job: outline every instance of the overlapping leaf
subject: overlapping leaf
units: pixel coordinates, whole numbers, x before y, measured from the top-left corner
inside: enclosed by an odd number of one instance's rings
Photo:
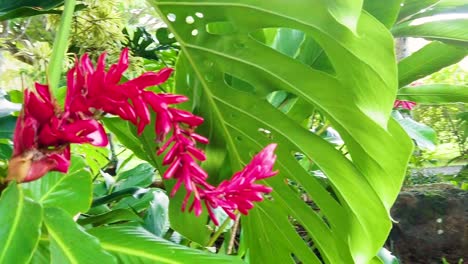
[[[67,174],[56,172],[52,172],[36,181],[24,184],[25,192],[27,195],[45,207],[57,207],[67,211],[70,215],[74,215],[80,212],[85,212],[90,208],[92,197],[92,176],[86,166],[83,159],[77,156],[73,156],[71,166]]]
[[[210,136],[211,143],[207,149],[208,160],[213,159],[232,172],[242,167],[260,148],[273,141],[278,143],[278,163],[279,175],[266,182],[274,188],[272,199],[261,203],[242,221],[243,229],[251,263],[292,263],[294,259],[309,263],[365,263],[373,259],[381,247],[391,227],[388,212],[400,188],[412,144],[402,129],[389,117],[397,87],[397,75],[393,49],[393,38],[384,26],[364,12],[360,14],[355,35],[331,14],[333,2],[328,5],[321,1],[290,1],[286,9],[284,1],[257,1],[251,0],[174,2],[162,0],[152,2],[166,21],[179,42],[183,51],[176,69],[177,92],[191,95],[193,106],[188,106],[206,119],[204,134]],[[276,91],[286,91],[300,99],[305,117],[314,106],[327,115],[346,143],[352,158],[352,162],[326,141],[305,129],[296,121],[266,102],[267,95]],[[309,67],[300,60],[277,51],[263,44],[258,32],[273,28],[287,28],[298,30],[321,46],[331,63],[334,75]],[[302,153],[323,171],[333,187],[334,194],[327,191],[318,180],[306,172],[295,159],[294,153]],[[321,215],[314,211],[287,186],[288,180],[298,182],[321,210]],[[312,251],[296,232],[297,222],[310,234],[319,253]],[[185,23],[188,16],[196,18],[193,24]]]
[[[187,263],[211,263],[215,264],[220,263],[243,263],[239,258],[212,254],[192,249],[170,242],[158,237],[144,229],[140,227],[116,227],[110,227],[91,229],[90,233],[100,239],[102,247],[115,256],[119,261],[119,263],[164,263],[168,264]]]
[[[25,197],[24,192],[20,186],[13,182],[2,193],[0,200],[0,263],[18,263],[16,264],[28,263],[31,259],[34,251],[39,241],[40,229],[42,218],[42,208],[36,203]]]

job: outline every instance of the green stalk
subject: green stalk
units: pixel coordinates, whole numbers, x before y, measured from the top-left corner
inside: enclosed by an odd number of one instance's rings
[[[76,0],[65,0],[64,8],[60,22],[59,29],[54,41],[52,54],[47,74],[47,78],[49,86],[53,94],[56,94],[58,87],[62,71],[62,67],[64,58],[68,45],[68,41],[70,33],[74,9],[76,4]]]
[[[208,242],[207,247],[209,247],[213,246],[216,241],[221,234],[225,232],[224,231],[231,220],[228,216],[225,220]],[[235,213],[237,213],[236,211]]]

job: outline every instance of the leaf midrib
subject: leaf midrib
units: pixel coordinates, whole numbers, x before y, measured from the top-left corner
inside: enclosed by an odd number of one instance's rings
[[[143,250],[130,249],[127,247],[119,246],[101,241],[101,245],[103,249],[113,252],[119,253],[123,253],[129,255],[140,257],[143,257],[154,261],[158,261],[158,263],[178,264],[182,264],[182,262],[179,262],[169,259],[147,253]]]
[[[51,193],[53,193],[56,188],[64,181],[68,178],[71,177],[81,171],[82,170],[79,170],[68,174],[66,174],[60,178],[52,188],[48,188],[50,189],[40,198],[38,202],[42,204],[48,197]]]
[[[47,227],[50,236],[52,236],[54,240],[59,246],[62,250],[63,253],[67,256],[71,263],[79,264],[79,263],[71,251],[68,250],[68,246],[67,248],[66,245],[59,237],[55,231],[50,227],[52,226],[48,226],[48,229]]]

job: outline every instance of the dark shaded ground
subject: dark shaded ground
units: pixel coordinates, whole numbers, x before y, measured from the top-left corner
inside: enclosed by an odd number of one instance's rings
[[[389,249],[405,264],[440,264],[443,257],[451,264],[458,263],[460,259],[465,259],[464,263],[468,262],[468,192],[449,184],[432,184],[428,185],[420,185],[409,188],[404,188],[400,194],[392,210],[392,217],[399,223],[395,223],[386,246]]]

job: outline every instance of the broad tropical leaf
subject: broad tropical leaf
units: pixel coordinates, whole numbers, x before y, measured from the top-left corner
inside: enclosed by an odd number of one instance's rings
[[[62,13],[58,10],[51,10],[54,8],[59,6],[63,4],[64,0],[45,0],[41,1],[33,0],[21,0],[17,1],[1,0],[0,3],[0,21],[21,17],[25,17],[43,14],[53,13],[58,14]]]
[[[402,88],[398,92],[398,99],[413,101],[419,103],[458,103],[456,102],[464,103],[468,103],[468,86],[464,85],[437,84],[436,84],[430,84],[432,85],[411,86]]]
[[[410,17],[420,12],[420,11],[425,10],[440,2],[440,0],[404,0],[404,1],[399,14],[398,20],[408,19]]]
[[[364,9],[376,18],[388,28],[392,27],[397,19],[402,4],[405,0],[389,0],[385,1],[365,0],[364,3]]]
[[[242,225],[251,263],[291,263],[295,260],[311,263],[319,263],[321,258],[325,263],[367,263],[377,255],[391,227],[388,211],[393,203],[401,186],[412,144],[406,134],[390,115],[397,88],[397,76],[392,36],[384,26],[366,12],[357,15],[356,35],[336,20],[332,13],[334,2],[300,0],[292,2],[285,9],[285,1],[234,0],[230,1],[199,1],[191,0],[180,2],[162,0],[152,2],[181,45],[182,53],[176,68],[176,92],[191,95],[192,108],[207,120],[202,131],[211,138],[207,148],[208,160],[215,159],[232,173],[248,162],[253,154],[272,141],[278,143],[278,160],[277,164],[280,174],[266,181],[274,190],[272,198],[257,205],[246,218],[242,218]],[[333,67],[334,75],[309,66],[264,44],[259,32],[274,28],[287,28],[301,31],[323,49]],[[352,158],[352,162],[334,147],[270,104],[266,99],[269,94],[282,90],[298,98],[304,117],[309,116],[315,107],[324,113],[343,138]],[[303,154],[320,168],[326,176],[333,189],[333,193],[328,192],[317,179],[304,170],[294,156],[298,153]],[[320,209],[320,214],[314,211],[286,184],[291,180],[302,187]],[[309,234],[318,250],[314,253],[294,229],[301,225]],[[196,20],[191,25],[185,22],[189,15]],[[226,172],[219,180],[232,174]],[[276,241],[265,246],[266,241]],[[232,80],[242,80],[234,84]]]
[[[119,261],[119,263],[165,263],[169,264],[197,263],[215,264],[222,263],[243,263],[239,258],[208,253],[178,245],[158,237],[144,229],[140,227],[116,227],[110,227],[98,228],[89,230],[90,234],[98,237],[103,248],[114,255]]]
[[[38,245],[35,251],[30,263],[33,264],[49,264],[51,263],[50,259],[49,242],[50,241],[42,240],[41,240]]]
[[[25,197],[24,192],[20,186],[13,182],[2,192],[0,199],[0,263],[13,263],[17,264],[28,263],[31,259],[34,251],[39,241],[40,232],[40,228],[42,221],[42,208],[36,203]]]
[[[36,181],[24,184],[25,193],[45,208],[52,207],[58,207],[66,211],[71,215],[74,215],[80,212],[86,212],[90,207],[92,199],[92,176],[87,168],[83,158],[73,155],[71,165],[67,174],[56,172],[52,172]]]
[[[121,190],[132,187],[148,187],[154,180],[155,172],[153,167],[147,163],[142,163],[131,169],[123,172],[118,173],[117,178],[118,180],[117,185],[115,188],[116,191]]]
[[[112,211],[105,213],[84,218],[78,220],[78,223],[82,225],[91,224],[98,226],[99,225],[110,224],[123,221],[131,221],[142,222],[142,220],[137,214],[132,211],[128,209],[117,209]]]
[[[394,26],[392,29],[393,35],[400,37],[419,37],[434,40],[438,40],[449,43],[467,46],[468,42],[468,34],[466,30],[468,26],[468,4],[462,0],[442,0],[429,10],[422,11],[409,19]]]
[[[398,111],[393,111],[393,115],[395,118],[405,130],[411,138],[415,141],[418,146],[422,149],[434,150],[437,143],[437,135],[435,131],[430,127],[414,120],[410,117],[405,117],[401,115]]]
[[[398,65],[399,84],[400,88],[428,75],[436,72],[443,68],[458,62],[460,61],[468,55],[468,49],[445,44],[437,41],[433,41],[421,49],[400,61]]]
[[[115,263],[114,258],[103,250],[100,245],[98,239],[81,230],[68,213],[58,208],[45,208],[45,224],[48,231],[50,243],[50,253],[51,263],[64,264],[69,263],[73,264],[92,263],[100,263],[104,264],[111,263]]]

